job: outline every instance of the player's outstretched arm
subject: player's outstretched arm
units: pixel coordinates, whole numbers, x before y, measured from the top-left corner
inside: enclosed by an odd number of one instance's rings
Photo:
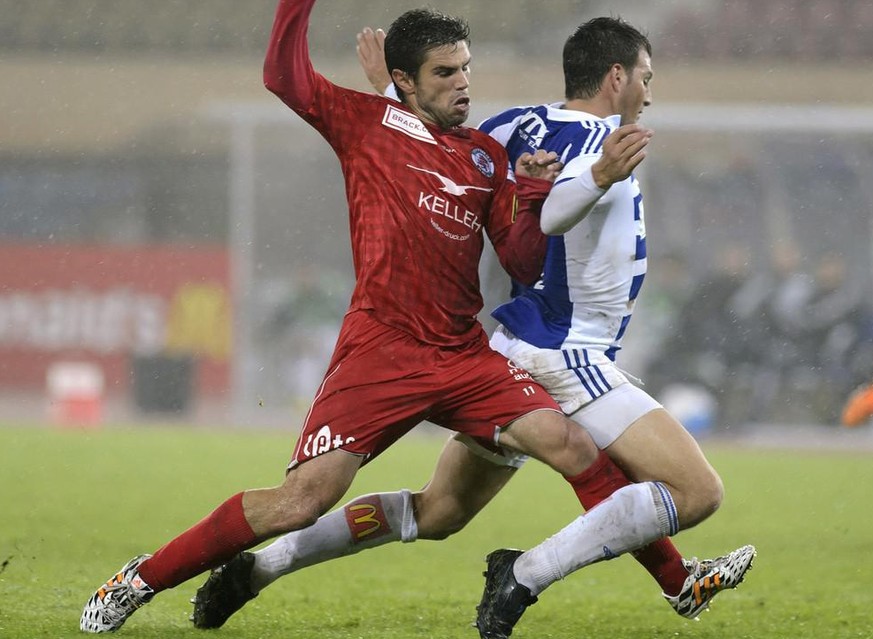
[[[315,0],[279,0],[264,63],[264,83],[267,88],[293,109],[307,109],[313,100],[315,80],[315,72],[311,63],[308,50],[307,31],[310,16]]]
[[[386,66],[384,54],[384,45],[386,34],[381,28],[374,30],[369,27],[365,27],[357,35],[357,44],[356,49],[359,62],[369,82],[378,93],[384,95],[392,81]]]

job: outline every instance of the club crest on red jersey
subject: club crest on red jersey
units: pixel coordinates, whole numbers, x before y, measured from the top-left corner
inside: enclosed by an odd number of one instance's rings
[[[489,179],[494,176],[495,168],[494,162],[487,152],[480,148],[474,148],[471,153],[471,159],[478,170]]]

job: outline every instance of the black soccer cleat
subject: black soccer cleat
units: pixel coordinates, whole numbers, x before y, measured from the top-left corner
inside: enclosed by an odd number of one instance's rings
[[[512,633],[514,627],[526,609],[537,601],[537,597],[533,596],[527,587],[517,582],[513,570],[514,562],[524,551],[511,549],[499,549],[489,554],[486,559],[487,569],[483,574],[486,578],[484,592],[477,610],[477,618],[475,626],[479,631],[480,639],[507,639]]]
[[[195,627],[202,629],[213,629],[221,627],[231,616],[257,595],[251,592],[250,579],[255,560],[254,554],[247,552],[241,552],[227,563],[213,570],[207,580],[197,591],[195,596],[191,601],[194,605],[194,610],[190,618]]]

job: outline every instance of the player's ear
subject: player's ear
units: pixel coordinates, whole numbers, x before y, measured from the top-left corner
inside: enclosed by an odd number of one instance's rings
[[[608,73],[608,80],[613,90],[617,92],[621,87],[625,79],[626,71],[621,64],[615,63],[611,67]]]
[[[411,95],[415,93],[415,82],[413,77],[407,73],[398,69],[392,69],[391,76],[394,83],[404,95]]]

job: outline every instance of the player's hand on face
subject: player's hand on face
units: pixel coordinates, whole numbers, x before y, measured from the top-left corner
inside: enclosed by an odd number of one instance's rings
[[[359,62],[369,82],[379,94],[383,94],[392,81],[386,66],[384,54],[384,44],[386,36],[385,32],[381,29],[374,30],[369,27],[365,27],[357,35],[357,42],[356,49]]]
[[[515,169],[516,175],[527,177],[543,179],[553,182],[558,176],[564,165],[558,159],[556,152],[549,152],[539,149],[534,154],[528,153],[523,153],[517,160]]]
[[[602,156],[592,167],[592,171],[595,182],[600,188],[608,188],[613,184],[627,178],[646,156],[646,148],[653,135],[653,131],[638,124],[630,124],[621,126],[615,130],[604,140]]]

